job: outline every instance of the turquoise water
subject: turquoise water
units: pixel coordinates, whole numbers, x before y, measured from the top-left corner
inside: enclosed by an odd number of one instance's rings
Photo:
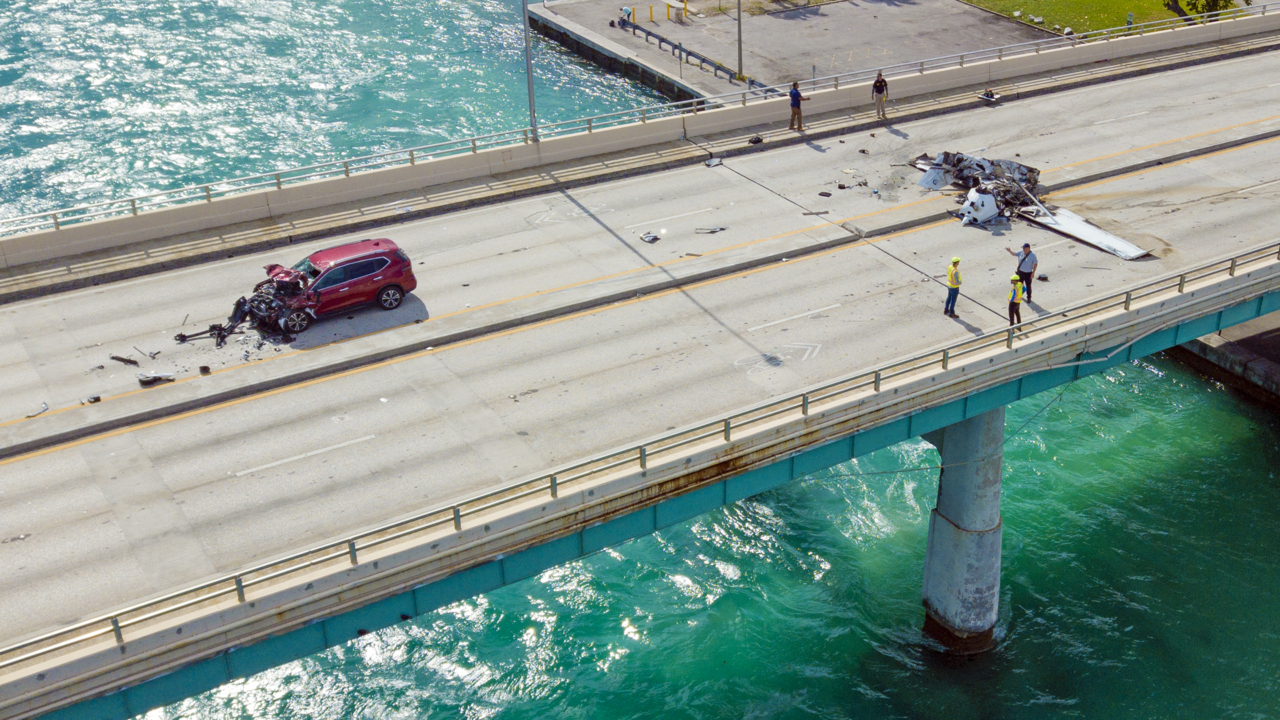
[[[997,649],[977,659],[957,660],[939,655],[921,639],[920,583],[929,511],[936,497],[936,471],[910,470],[939,462],[930,445],[910,441],[517,584],[148,714],[149,718],[231,719],[514,718],[1264,718],[1280,716],[1280,420],[1180,365],[1159,357],[1115,368],[1055,390],[1010,406],[1006,446],[1003,579]]]
[[[25,214],[527,126],[527,92],[518,0],[5,0],[0,3],[0,218]],[[608,74],[535,34],[534,51],[537,108],[540,122],[564,120],[663,101],[654,91]]]

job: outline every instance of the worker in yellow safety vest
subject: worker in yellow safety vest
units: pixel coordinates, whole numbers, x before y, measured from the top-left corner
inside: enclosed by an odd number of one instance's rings
[[[947,282],[948,292],[944,308],[944,315],[954,318],[959,318],[955,311],[955,306],[958,296],[962,280],[959,267],[960,257],[953,257],[951,263],[947,268]]]
[[[1023,299],[1024,291],[1024,287],[1018,274],[1011,276],[1011,287],[1008,298],[1009,302],[1008,313],[1011,327],[1022,322],[1020,311],[1020,305]]]

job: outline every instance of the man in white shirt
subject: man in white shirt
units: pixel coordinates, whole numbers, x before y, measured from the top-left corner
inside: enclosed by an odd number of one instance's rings
[[[1006,247],[1007,252],[1017,258],[1018,262],[1016,272],[1021,281],[1024,288],[1025,300],[1030,303],[1032,296],[1032,280],[1038,267],[1038,259],[1032,251],[1029,243],[1023,243],[1021,251],[1016,253],[1010,248]]]

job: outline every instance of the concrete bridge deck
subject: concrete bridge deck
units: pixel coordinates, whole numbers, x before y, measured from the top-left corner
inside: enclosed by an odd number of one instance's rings
[[[1129,263],[1040,230],[1017,224],[998,236],[949,222],[925,225],[781,262],[400,358],[396,361],[6,460],[0,465],[5,537],[24,537],[0,546],[9,581],[0,592],[0,626],[9,640],[295,548],[850,371],[1005,325],[1001,304],[1012,262],[1003,248],[1031,241],[1051,282],[1036,285],[1034,313],[1049,312],[1140,280],[1274,239],[1277,143],[1265,140],[1064,191],[1053,200],[1156,252],[1154,259]],[[888,166],[926,150],[977,150],[1042,166],[1048,183],[1138,155],[1275,129],[1279,58],[1268,55],[1127,81],[893,128],[728,160],[719,168],[696,167],[388,230],[420,262],[422,304],[388,315],[367,310],[317,325],[304,340],[316,352],[390,337],[352,338],[397,322],[433,318],[406,331],[430,332],[434,323],[511,306],[538,292],[597,294],[626,273],[673,272],[672,265],[780,242],[820,243],[849,233],[816,217],[866,222],[886,210],[949,206],[920,196],[913,171]],[[80,396],[123,394],[132,371],[105,358],[133,347],[163,351],[156,363],[242,365],[244,348],[234,344],[220,354],[174,347],[169,339],[187,312],[193,325],[215,320],[267,262],[289,261],[308,248],[293,248],[7,307],[0,321],[7,357],[3,407],[8,440],[81,413]],[[942,291],[934,278],[954,253],[965,258],[966,282],[959,323],[941,316]],[[241,384],[290,359],[271,351],[265,361],[222,373]],[[109,413],[116,403],[166,398],[160,391],[106,400],[90,409]],[[868,189],[836,191],[834,182],[868,177]],[[666,229],[659,243],[639,243],[638,233]],[[45,400],[58,412],[24,419]],[[725,233],[698,236],[696,227],[727,226]]]

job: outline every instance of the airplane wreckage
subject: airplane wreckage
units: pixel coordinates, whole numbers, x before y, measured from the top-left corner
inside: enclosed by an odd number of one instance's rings
[[[1133,260],[1148,254],[1148,252],[1100,228],[1068,210],[1056,207],[1051,210],[1038,198],[1040,170],[1013,161],[988,159],[967,154],[943,151],[933,158],[924,153],[910,163],[925,174],[916,184],[930,190],[939,190],[950,185],[968,189],[960,209],[952,214],[962,219],[963,224],[984,227],[1016,217],[1109,252],[1125,260]]]

